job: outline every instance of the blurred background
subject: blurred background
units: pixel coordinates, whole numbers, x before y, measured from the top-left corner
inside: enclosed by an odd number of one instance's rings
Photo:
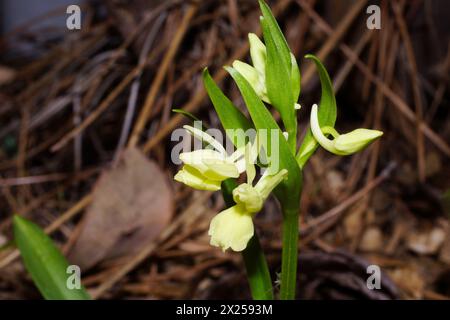
[[[39,15],[43,15],[53,10],[57,10],[61,11],[62,8],[73,4],[77,5],[81,3],[81,1],[73,0],[43,0],[38,2],[26,0],[18,0],[14,1],[1,1],[0,6],[1,27],[0,31],[2,34],[29,22],[35,18],[38,18],[34,22],[34,26],[51,25],[56,28],[65,25],[66,18],[60,14],[44,19],[39,19]]]
[[[247,33],[260,33],[258,2],[253,0],[191,1],[1,1],[0,84],[0,299],[40,299],[12,243],[11,214],[21,214],[43,227],[73,264],[80,265],[84,283],[96,299],[250,299],[241,255],[210,246],[207,232],[211,218],[224,207],[219,193],[198,192],[172,181],[178,167],[171,162],[171,132],[190,121],[170,109],[183,107],[213,127],[222,128],[201,83],[201,70],[208,66],[216,81],[239,108],[246,109],[235,85],[221,68],[236,59],[248,60]],[[355,156],[337,157],[319,149],[305,168],[301,209],[298,299],[450,299],[450,128],[449,124],[450,6],[445,0],[377,1],[282,0],[269,2],[299,63],[302,76],[299,119],[299,141],[308,127],[310,106],[320,100],[320,84],[314,67],[302,57],[313,52],[324,62],[334,83],[338,107],[337,130],[343,133],[364,126],[385,131],[381,140]],[[275,284],[280,271],[281,217],[278,204],[272,198],[257,216],[256,224]],[[66,5],[79,3],[82,16],[81,30],[66,29]],[[382,273],[380,290],[369,290],[366,284],[368,265],[380,266]],[[381,29],[368,29],[369,5],[379,6]]]

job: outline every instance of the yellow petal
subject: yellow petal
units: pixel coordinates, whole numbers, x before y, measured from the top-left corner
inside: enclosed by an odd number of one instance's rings
[[[265,83],[265,75],[259,72],[252,66],[246,63],[242,62],[238,60],[235,60],[232,65],[249,83],[255,91],[260,98],[265,102],[270,103],[267,95],[267,91]]]
[[[240,206],[236,205],[221,212],[212,219],[208,233],[211,237],[210,241],[211,245],[219,247],[224,251],[230,248],[234,251],[242,251],[246,248],[247,244],[254,234],[254,228],[251,216]]]
[[[270,174],[270,170],[267,170],[258,182],[255,187],[255,189],[260,195],[263,201],[265,201],[268,197],[272,191],[282,180],[286,178],[288,174],[288,170],[284,169],[283,169],[278,172],[279,173],[274,174]]]
[[[206,158],[204,161],[205,165],[210,169],[204,174],[211,177],[211,179],[215,179],[224,180],[230,178],[235,178],[239,177],[239,172],[236,164],[226,159],[210,159]]]
[[[184,125],[183,128],[196,138],[210,145],[220,153],[223,155],[226,155],[226,151],[220,142],[218,141],[210,135],[197,128],[188,125]]]
[[[253,147],[250,143],[246,145],[245,154],[244,158],[246,166],[247,182],[250,186],[251,185],[256,175],[256,172],[254,162],[256,160],[256,156],[255,159],[252,155],[252,151]]]
[[[254,171],[254,165],[258,156],[260,147],[258,136],[257,135],[252,143],[250,142],[246,145],[237,149],[229,158],[234,160],[237,166],[239,173],[246,171],[247,173],[247,183],[251,184],[252,183],[256,173]]]
[[[178,181],[187,185],[195,189],[202,190],[212,191],[216,191],[220,190],[221,186],[221,181],[216,181],[210,180],[206,178],[198,171],[194,168],[186,165],[174,176],[174,180]]]
[[[236,69],[252,86],[255,90],[256,92],[256,89],[259,85],[259,75],[256,69],[252,66],[248,64],[238,60],[235,60],[232,65],[234,69]]]
[[[180,154],[180,160],[185,164],[195,168],[197,170],[208,179],[213,180],[222,181],[226,179],[231,177],[236,178],[240,175],[237,167],[235,163],[225,157],[220,153],[216,151],[208,149],[203,149],[201,150],[197,150]]]
[[[257,71],[263,75],[265,75],[266,53],[266,47],[256,34],[252,33],[249,33],[248,35],[250,47],[250,53],[253,65]]]

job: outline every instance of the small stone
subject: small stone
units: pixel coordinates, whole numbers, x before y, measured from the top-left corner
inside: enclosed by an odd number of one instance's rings
[[[436,227],[430,230],[415,232],[410,234],[407,239],[407,245],[410,250],[418,254],[423,255],[431,255],[437,253],[439,249],[445,240],[446,234],[442,228]]]
[[[345,235],[349,238],[353,238],[358,235],[361,229],[362,221],[362,211],[360,210],[355,210],[346,216],[343,222],[344,224]]]
[[[361,240],[359,247],[360,250],[363,251],[369,252],[380,251],[383,245],[383,237],[382,233],[379,228],[375,227],[369,227],[364,233]]]
[[[335,170],[330,170],[326,175],[326,180],[328,185],[327,188],[331,191],[332,195],[336,197],[337,196],[341,193],[341,191],[345,184],[344,181],[343,174]]]

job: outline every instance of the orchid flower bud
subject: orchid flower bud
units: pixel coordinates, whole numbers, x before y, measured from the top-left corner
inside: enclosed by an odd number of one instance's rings
[[[382,131],[359,128],[345,134],[341,134],[335,141],[335,145],[336,149],[349,154],[355,153],[363,149],[375,140],[383,135]]]
[[[266,47],[256,34],[250,32],[248,35],[250,47],[250,54],[253,66],[235,59],[232,65],[249,83],[255,91],[258,96],[265,102],[271,104],[270,100],[267,93],[266,80],[266,69],[265,71],[267,52]],[[299,84],[299,79],[300,75],[298,65],[294,56],[291,52],[291,69],[292,85],[295,89]],[[301,107],[297,104],[293,107],[297,110]],[[298,97],[298,94],[294,97],[295,101]],[[296,88],[293,92],[297,92]]]
[[[250,47],[250,54],[253,65],[256,70],[263,76],[265,76],[266,53],[266,47],[256,34],[252,33],[249,33],[248,35]]]
[[[232,65],[249,83],[255,91],[258,96],[259,96],[261,100],[265,101],[267,103],[271,103],[267,95],[267,91],[265,83],[265,77],[264,73],[260,73],[257,69],[250,65],[246,63],[242,62],[238,60],[235,60]]]
[[[318,108],[316,104],[314,104],[311,111],[310,124],[313,135],[317,142],[326,150],[337,155],[349,155],[357,152],[365,148],[372,142],[383,135],[382,131],[359,128],[348,133],[344,134],[340,134],[333,128],[327,127],[321,128],[318,119]],[[324,134],[329,134],[333,136],[333,140],[328,139]]]

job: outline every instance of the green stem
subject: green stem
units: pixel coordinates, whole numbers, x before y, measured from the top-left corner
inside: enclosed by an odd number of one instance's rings
[[[287,129],[288,135],[288,144],[290,148],[292,153],[295,154],[296,150],[297,132],[297,121],[295,121],[295,127]]]
[[[282,228],[283,239],[282,240],[282,260],[281,281],[280,300],[290,300],[295,299],[297,269],[298,253],[298,223],[299,209],[293,210],[285,210],[283,213],[284,218]]]
[[[250,287],[252,296],[254,300],[273,300],[273,290],[269,271],[267,263],[256,232],[249,242],[246,249],[242,253],[243,258]]]
[[[288,140],[287,138],[288,145],[292,153],[295,154],[296,150],[297,136],[297,123],[296,112],[294,117],[289,117],[289,119],[283,119],[282,117],[283,124],[285,129],[288,134]]]
[[[242,253],[251,292],[252,296],[254,300],[273,300],[273,294],[272,283],[267,263],[256,232],[247,245],[247,248]],[[234,179],[228,179],[222,183],[222,194],[227,207],[233,206],[235,204],[232,196],[232,190],[238,185]]]

